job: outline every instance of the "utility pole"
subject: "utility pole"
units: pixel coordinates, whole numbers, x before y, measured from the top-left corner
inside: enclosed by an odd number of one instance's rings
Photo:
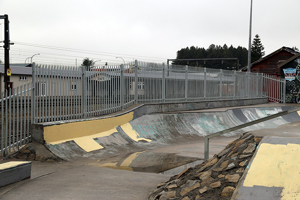
[[[5,22],[4,29],[5,34],[4,45],[4,55],[5,53],[4,61],[5,65],[4,66],[4,79],[6,94],[9,95],[10,84],[10,71],[8,74],[10,64],[9,63],[9,55],[10,45],[9,30],[9,24],[8,15],[6,14],[4,15],[0,15],[0,19],[4,19],[4,24]]]
[[[250,18],[249,33],[249,40],[248,55],[248,70],[247,70],[250,74],[251,57],[251,41],[252,25],[252,0],[251,0],[250,13]]]

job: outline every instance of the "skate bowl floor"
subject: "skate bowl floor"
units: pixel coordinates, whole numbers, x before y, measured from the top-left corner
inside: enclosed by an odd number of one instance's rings
[[[152,114],[144,115],[137,117],[134,111],[125,114],[120,116],[110,118],[48,126],[44,128],[45,145],[52,153],[65,160],[70,160],[86,158],[88,159],[110,158],[117,155],[123,156],[125,161],[129,156],[131,165],[136,160],[140,160],[144,157],[150,157],[144,151],[168,146],[189,143],[195,141],[202,141],[204,136],[236,126],[293,108],[295,108],[295,105],[270,104],[264,104],[259,106],[219,109],[214,109],[202,111],[192,111],[176,113]],[[226,137],[233,137],[242,133],[252,131],[264,129],[273,129],[285,124],[300,121],[299,111],[270,120],[223,135]],[[75,135],[73,138],[68,135]],[[120,125],[115,126],[116,122]]]

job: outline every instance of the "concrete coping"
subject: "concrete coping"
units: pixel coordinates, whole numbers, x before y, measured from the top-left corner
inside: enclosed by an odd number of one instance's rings
[[[132,108],[127,109],[119,111],[119,112],[106,115],[97,117],[94,117],[82,119],[67,120],[51,122],[37,123],[35,124],[39,125],[48,126],[64,124],[69,123],[79,122],[96,120],[100,119],[104,119],[116,117],[124,115],[143,107],[148,106],[164,106],[173,105],[192,104],[190,103],[197,104],[203,104],[216,102],[216,100],[218,100],[218,102],[231,102],[235,101],[256,100],[263,100],[267,101],[267,97],[258,97],[254,98],[236,99],[221,99],[223,100],[217,99],[212,100],[198,101],[186,101],[172,102],[148,103],[144,104],[140,104]],[[161,109],[156,111],[149,111],[143,114],[147,114],[162,113],[170,112],[174,112],[175,111],[169,109],[163,110],[165,109]],[[187,111],[192,110],[194,109],[189,109],[185,107],[179,108],[178,106],[177,111]],[[226,105],[225,107],[240,106],[248,106],[246,105]],[[206,107],[205,108],[195,109],[197,110],[210,109]],[[220,106],[214,106],[210,108],[219,108]],[[250,104],[248,105],[253,105],[258,103],[252,103],[254,104]],[[224,107],[224,105],[223,105],[220,107]]]

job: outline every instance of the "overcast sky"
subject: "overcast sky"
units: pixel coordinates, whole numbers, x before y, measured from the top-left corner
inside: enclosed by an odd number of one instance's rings
[[[15,42],[10,51],[12,63],[24,63],[26,58],[30,57],[36,53],[41,54],[33,57],[33,61],[41,63],[64,64],[76,65],[76,58],[79,66],[85,56],[95,60],[100,64],[108,62],[108,64],[121,63],[122,59],[116,59],[117,56],[131,62],[135,59],[156,62],[165,62],[169,58],[176,58],[176,52],[182,48],[193,46],[208,48],[209,44],[241,46],[248,48],[250,12],[250,0],[104,0],[18,0],[0,0],[0,15],[8,14],[10,23],[10,33],[11,41]],[[253,13],[252,40],[255,34],[259,34],[267,55],[284,46],[300,48],[300,0],[253,0]],[[4,40],[4,20],[0,20],[0,40]],[[0,53],[0,59],[3,60],[4,48]],[[56,49],[63,47],[64,51]]]

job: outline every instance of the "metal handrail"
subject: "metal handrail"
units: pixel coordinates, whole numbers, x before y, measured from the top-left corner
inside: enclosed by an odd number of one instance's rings
[[[224,130],[214,133],[210,135],[205,136],[204,143],[204,160],[206,161],[209,157],[209,139],[218,136],[223,135],[223,134],[238,130],[239,129],[243,128],[256,124],[266,121],[291,113],[295,112],[300,111],[299,105],[297,108],[295,108],[277,113],[269,116],[265,117],[240,125]]]

